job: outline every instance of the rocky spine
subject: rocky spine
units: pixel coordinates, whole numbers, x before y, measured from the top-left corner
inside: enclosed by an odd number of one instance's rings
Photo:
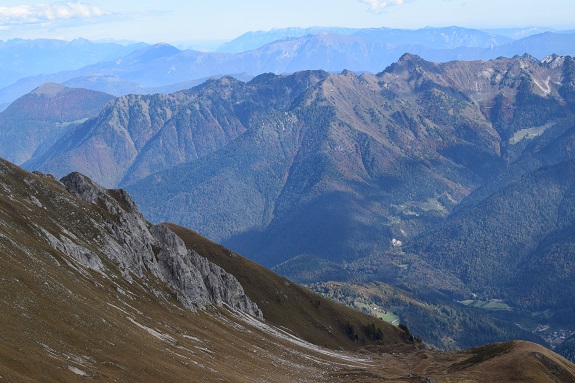
[[[72,173],[60,180],[68,191],[82,200],[105,210],[109,216],[102,234],[95,240],[103,253],[118,266],[123,276],[129,281],[133,281],[133,276],[145,279],[146,271],[169,285],[175,297],[186,307],[193,310],[211,305],[228,306],[235,310],[239,310],[262,319],[263,315],[258,306],[247,297],[241,285],[235,277],[193,251],[187,249],[182,240],[165,226],[153,225],[146,221],[134,202],[124,190],[108,190],[96,184],[80,173]],[[80,263],[84,266],[103,273],[105,266],[96,254],[77,245],[66,244],[54,237],[45,235],[51,245]]]

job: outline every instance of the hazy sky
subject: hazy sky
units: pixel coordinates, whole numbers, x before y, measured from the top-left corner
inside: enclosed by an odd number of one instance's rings
[[[571,0],[276,0],[100,0],[60,1],[40,0],[36,1],[2,0],[0,4],[0,40],[15,38],[59,38],[69,40],[79,37],[95,40],[104,39],[119,39],[143,41],[151,43],[160,42],[177,43],[207,40],[229,40],[249,31],[295,26],[301,27],[318,26],[419,28],[427,26],[459,26],[475,28],[488,28],[542,26],[560,29],[575,29],[575,1]]]

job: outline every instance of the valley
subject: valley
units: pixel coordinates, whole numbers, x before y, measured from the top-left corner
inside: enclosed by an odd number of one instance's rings
[[[526,29],[483,31],[457,27],[416,29],[311,27],[249,32],[221,46],[217,52],[202,52],[165,43],[156,44],[14,39],[0,44],[0,171],[0,381],[251,382],[571,382],[575,381],[575,266],[575,69],[573,31]]]
[[[3,194],[0,200],[0,285],[5,293],[0,297],[4,315],[0,316],[0,380],[26,382],[42,380],[67,381],[179,382],[183,381],[348,382],[390,381],[405,382],[414,380],[467,382],[523,380],[542,382],[569,382],[575,375],[575,367],[564,359],[536,344],[518,341],[488,345],[464,351],[439,352],[428,349],[410,336],[408,330],[395,327],[316,295],[185,228],[176,225],[156,226],[144,221],[137,207],[126,193],[120,190],[107,190],[75,172],[59,181],[41,173],[29,173],[5,161],[0,161],[0,176]]]
[[[540,61],[527,55],[488,61],[433,63],[407,53],[397,62],[376,75],[346,71],[336,75],[321,71],[308,71],[287,75],[263,74],[246,83],[226,76],[185,91],[145,96],[132,95],[111,99],[96,116],[65,133],[51,148],[25,162],[23,166],[59,176],[78,170],[108,187],[126,187],[152,222],[170,222],[193,229],[299,283],[334,282],[356,283],[382,282],[400,290],[405,302],[414,302],[412,311],[396,310],[395,315],[429,343],[442,348],[466,348],[500,340],[525,339],[546,343],[544,339],[515,325],[515,315],[453,303],[475,298],[484,302],[501,299],[523,318],[548,309],[551,315],[544,323],[558,325],[572,317],[572,303],[555,292],[568,290],[571,269],[563,267],[567,254],[556,245],[570,247],[567,235],[573,222],[570,214],[572,153],[569,146],[573,130],[573,59],[554,55]],[[424,305],[446,308],[443,321],[453,328],[449,338],[429,327],[435,313]],[[544,288],[527,289],[522,281],[530,279]],[[513,143],[513,137],[528,132],[533,136]],[[548,90],[536,85],[550,78]],[[418,323],[416,312],[426,313]],[[524,126],[545,127],[536,131]]]
[[[472,300],[459,301],[459,305],[438,299],[432,300],[427,297],[419,297],[397,288],[379,282],[363,283],[323,282],[319,283],[305,284],[309,289],[323,296],[383,320],[397,326],[401,324],[406,325],[414,335],[423,339],[430,345],[443,349],[471,347],[475,343],[488,343],[512,334],[516,338],[528,339],[554,349],[559,346],[575,333],[575,329],[570,323],[560,322],[551,322],[554,313],[550,311],[537,313],[516,309],[496,298],[488,301]],[[467,338],[467,334],[472,327],[473,338]],[[460,305],[471,308],[465,310]]]

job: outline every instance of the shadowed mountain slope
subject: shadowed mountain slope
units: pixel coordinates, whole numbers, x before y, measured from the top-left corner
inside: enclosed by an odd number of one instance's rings
[[[353,258],[390,245],[392,238],[404,239],[433,222],[446,216],[465,196],[504,169],[506,158],[515,155],[511,138],[525,126],[539,126],[567,115],[558,88],[550,88],[548,95],[536,85],[550,78],[563,78],[562,67],[540,63],[527,58],[505,59],[488,62],[433,64],[412,56],[405,56],[402,60],[378,76],[366,75],[357,76],[350,72],[328,77],[308,89],[281,114],[251,121],[247,132],[229,145],[205,157],[154,175],[129,187],[151,218],[182,223],[268,264],[278,263],[292,256],[307,253],[336,259]],[[200,207],[208,203],[215,208],[210,217],[202,215]],[[538,109],[528,106],[540,98],[546,98],[545,108]],[[494,111],[493,103],[506,103]],[[512,113],[522,107],[527,113]],[[532,68],[528,77],[523,67]],[[211,229],[214,219],[221,223]],[[163,195],[161,205],[155,202]]]
[[[570,281],[575,277],[571,265],[575,219],[573,215],[575,159],[553,165],[543,166],[526,174],[518,176],[473,207],[468,206],[449,218],[446,223],[415,238],[407,248],[441,269],[448,270],[461,278],[473,291],[490,296],[503,298],[517,306],[536,310],[552,308],[573,311],[573,303],[569,298],[572,294]]]

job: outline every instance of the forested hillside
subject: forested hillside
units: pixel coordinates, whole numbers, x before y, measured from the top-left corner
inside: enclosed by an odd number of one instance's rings
[[[75,128],[43,155],[33,159],[24,166],[60,175],[75,168],[105,184],[126,186],[152,221],[170,221],[190,227],[267,266],[280,265],[275,269],[299,281],[382,281],[415,292],[415,299],[427,302],[436,291],[443,306],[451,299],[505,300],[521,318],[529,312],[552,309],[550,319],[559,323],[573,315],[573,306],[562,293],[572,276],[569,265],[573,221],[571,212],[573,160],[574,59],[553,55],[541,61],[528,56],[483,61],[435,63],[407,54],[377,75],[345,71],[337,75],[321,71],[298,72],[292,75],[263,74],[246,83],[230,77],[210,80],[201,86],[167,95],[124,96],[107,105],[98,115]],[[459,306],[451,318],[472,315]],[[486,319],[485,333],[497,327]],[[433,290],[429,297],[422,293],[427,288]]]

